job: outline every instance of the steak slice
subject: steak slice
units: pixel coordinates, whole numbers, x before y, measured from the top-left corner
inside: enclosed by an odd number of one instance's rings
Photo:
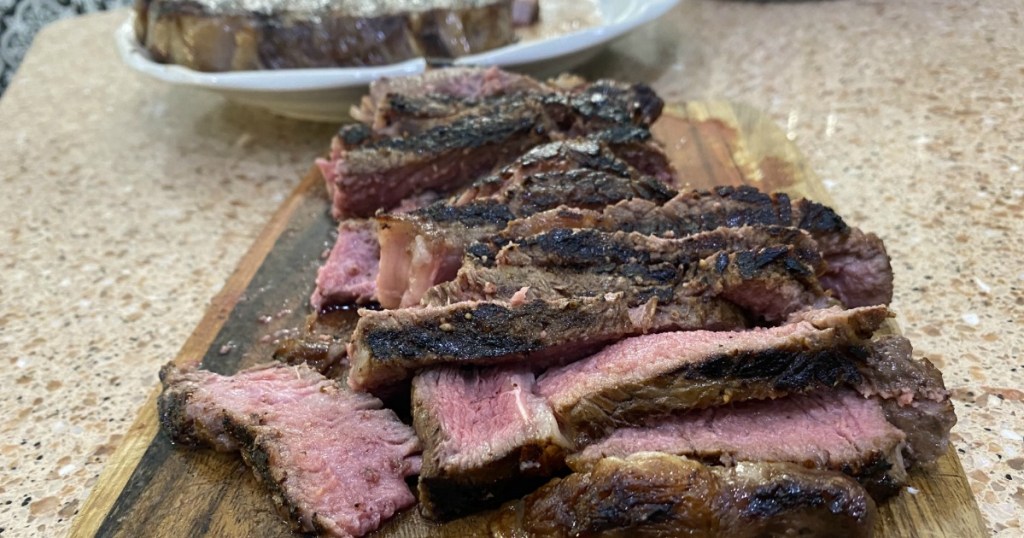
[[[620,341],[585,359],[546,372],[537,380],[537,393],[548,401],[567,435],[580,447],[600,439],[617,428],[629,426],[649,416],[716,406],[736,401],[769,399],[844,384],[856,386],[862,378],[858,368],[867,353],[862,339],[870,335],[890,314],[884,306],[844,310],[833,307],[779,327],[733,332],[689,331],[638,336]]]
[[[228,377],[201,370],[180,370],[170,363],[160,371],[164,389],[158,401],[161,426],[174,441],[191,445],[208,445],[220,451],[240,450],[244,459],[299,530],[339,536],[361,536],[377,528],[380,523],[416,501],[404,479],[420,471],[419,442],[413,431],[372,396],[351,392],[305,366],[290,367],[281,365],[253,368]]]
[[[880,239],[848,225],[830,208],[808,200],[793,201],[784,193],[766,194],[752,187],[719,187],[711,191],[695,191],[682,193],[663,205],[640,200],[622,202],[599,211],[576,210],[561,208],[540,213],[512,223],[501,233],[510,240],[559,228],[593,228],[605,231],[629,231],[665,237],[680,237],[718,228],[761,225],[798,227],[809,232],[818,244],[828,269],[821,277],[822,285],[834,292],[845,305],[852,307],[890,303],[892,296],[892,272],[888,256]]]
[[[395,127],[411,133],[407,136],[374,133],[370,139],[355,146],[334,139],[330,161],[317,161],[333,200],[332,213],[335,217],[368,216],[378,209],[390,209],[401,199],[426,190],[450,191],[466,185],[494,169],[507,164],[531,147],[555,138],[581,135],[623,125],[649,126],[661,112],[662,102],[648,86],[628,85],[612,81],[599,81],[568,90],[552,88],[543,91],[492,95],[470,103],[444,95],[421,97],[414,111],[418,127]],[[409,122],[391,118],[388,122]],[[430,127],[419,125],[425,121]]]
[[[855,477],[878,501],[897,494],[906,480],[906,469],[901,455],[906,435],[888,422],[879,402],[848,390],[820,391],[768,401],[750,401],[646,420],[644,425],[619,428],[608,437],[585,448],[569,458],[569,465],[577,470],[589,470],[606,456],[624,457],[641,452],[660,452],[688,457],[712,464],[732,465],[739,461],[768,462],[790,462],[804,467],[839,471]]]
[[[521,496],[535,489],[561,468],[567,443],[561,436],[557,423],[546,402],[533,393],[534,375],[525,369],[483,368],[474,370],[442,367],[421,372],[414,380],[412,397],[414,426],[425,447],[423,464],[419,480],[420,511],[432,519],[449,519],[480,509],[497,506],[507,500]]]
[[[752,316],[774,323],[799,310],[828,305],[832,300],[815,278],[824,268],[814,242],[806,233],[792,228],[748,227],[744,228],[725,228],[680,239],[668,239],[634,233],[560,229],[530,237],[520,238],[500,249],[485,239],[468,248],[470,256],[452,282],[442,284],[429,291],[423,301],[428,304],[442,304],[456,300],[506,298],[527,285],[527,298],[590,296],[611,292],[622,292],[632,307],[657,297],[659,306],[672,305],[681,298],[701,296],[725,298],[744,308]]]
[[[857,389],[865,395],[879,397],[888,420],[907,434],[907,440],[904,456],[909,464],[929,464],[941,457],[948,449],[950,432],[957,420],[949,394],[944,385],[941,372],[926,358],[913,359],[911,342],[903,336],[887,336],[878,338],[872,345],[871,352],[861,370],[863,382]]]
[[[520,502],[508,506],[494,516],[490,527],[495,534],[514,536],[576,537],[589,536],[676,536],[748,538],[771,536],[808,536],[863,537],[871,536],[876,515],[875,503],[855,481],[839,473],[808,469],[785,463],[741,463],[734,467],[709,467],[695,461],[666,454],[643,453],[623,458],[606,458],[595,464],[590,470],[552,481]]]
[[[367,220],[350,219],[340,222],[338,228],[338,236],[323,266],[318,270],[315,289],[309,302],[317,312],[334,305],[350,303],[365,304],[376,300],[377,278],[379,271],[380,247],[377,236],[376,223]]]
[[[387,308],[408,307],[418,303],[427,289],[435,284],[452,279],[461,264],[464,248],[475,240],[498,232],[512,219],[561,205],[599,208],[611,203],[634,198],[665,201],[675,194],[653,177],[641,174],[614,155],[604,138],[590,137],[551,143],[534,148],[500,173],[478,182],[451,203],[439,203],[407,215],[379,215],[382,270],[377,282],[381,305]],[[630,129],[638,138],[645,140],[646,129]],[[620,140],[633,135],[608,135]]]
[[[521,364],[535,370],[580,358],[615,340],[652,330],[712,328],[726,330],[745,326],[745,318],[730,304],[710,298],[689,298],[659,312],[650,304],[632,308],[617,293],[604,296],[564,300],[508,301],[467,301],[450,305],[382,311],[363,310],[347,349],[351,366],[348,382],[353,389],[385,395],[403,387],[401,383],[419,369],[437,365],[476,365]]]

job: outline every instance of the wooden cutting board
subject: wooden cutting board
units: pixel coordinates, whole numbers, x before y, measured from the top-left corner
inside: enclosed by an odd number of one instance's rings
[[[279,518],[270,499],[237,456],[173,446],[159,430],[155,407],[158,388],[154,390],[73,524],[71,536],[217,536],[290,536],[287,524]],[[280,208],[236,269],[176,358],[178,365],[201,363],[206,368],[225,374],[268,360],[278,338],[303,325],[315,273],[333,228],[319,175],[312,171]],[[719,102],[702,102],[669,109],[654,127],[655,135],[664,145],[680,176],[693,188],[747,184],[830,203],[829,197],[794,145],[765,116],[751,108]],[[905,492],[881,506],[877,536],[947,536],[965,538],[988,534],[955,451],[951,448],[934,468],[911,472],[910,486],[918,493]],[[407,510],[375,534],[394,537],[479,535],[482,531],[471,517],[442,527],[423,520],[415,510]]]

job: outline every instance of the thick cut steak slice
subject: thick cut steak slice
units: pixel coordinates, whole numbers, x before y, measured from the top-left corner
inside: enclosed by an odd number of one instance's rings
[[[548,401],[567,433],[579,447],[601,438],[617,428],[631,425],[651,415],[720,405],[734,401],[771,398],[844,384],[855,385],[862,380],[858,368],[866,354],[862,339],[869,336],[889,314],[885,307],[867,307],[845,311],[833,307],[780,327],[733,332],[694,331],[665,333],[633,337],[618,342],[585,359],[548,371],[538,379],[537,392]]]
[[[621,293],[630,306],[637,306],[656,298],[660,309],[697,297],[717,297],[733,302],[754,318],[774,324],[799,310],[826,306],[835,302],[820,286],[815,276],[825,269],[814,242],[805,232],[794,228],[747,227],[725,228],[680,239],[668,239],[634,233],[560,229],[535,236],[522,238],[499,249],[485,240],[468,247],[469,255],[453,281],[435,286],[424,295],[423,303],[437,305],[463,300],[507,299],[524,288],[527,299],[592,296],[612,292]]]
[[[786,463],[741,463],[734,467],[709,467],[692,460],[664,454],[642,453],[624,458],[607,458],[599,462],[589,471],[554,480],[520,502],[508,506],[494,516],[491,526],[499,534],[513,536],[540,536],[558,538],[602,536],[677,536],[747,538],[773,536],[804,536],[863,537],[871,536],[876,515],[875,503],[854,480],[839,473],[809,469]]]
[[[534,375],[527,370],[498,368],[466,369],[442,367],[421,372],[414,380],[412,398],[414,426],[424,445],[424,458],[419,480],[420,510],[433,519],[448,519],[477,510],[495,506],[533,490],[563,466],[564,451],[567,445],[546,402],[533,393]]]
[[[642,200],[624,201],[599,211],[560,208],[539,213],[510,223],[503,233],[509,240],[558,228],[593,228],[606,231],[630,231],[666,237],[680,237],[725,226],[730,227],[761,225],[798,227],[809,232],[817,242],[829,269],[821,277],[823,286],[834,291],[839,299],[849,307],[888,304],[892,297],[892,270],[884,246],[878,237],[849,226],[831,208],[806,200],[791,201],[784,193],[766,194],[752,187],[720,187],[710,191],[694,191],[680,194],[672,200],[662,205]]]
[[[652,304],[631,308],[617,293],[606,296],[565,300],[463,302],[451,305],[383,311],[363,311],[347,349],[351,365],[348,382],[352,388],[384,395],[402,388],[401,382],[410,377],[415,370],[437,365],[492,365],[518,363],[535,370],[583,357],[612,341],[653,330],[710,328],[725,330],[745,327],[746,319],[731,304],[706,298],[694,298],[658,313]]]
[[[391,410],[383,409],[380,401],[366,394],[354,393],[304,366],[275,365],[243,371],[228,377],[201,370],[183,371],[169,364],[160,371],[164,389],[159,399],[160,422],[165,432],[177,442],[193,445],[208,445],[222,451],[240,450],[244,459],[299,530],[339,536],[361,536],[377,528],[380,523],[416,501],[404,478],[420,472],[419,442],[412,429],[400,422]]]
[[[445,120],[425,119],[432,126],[407,130],[408,136],[371,132],[368,140],[361,138],[357,144],[347,143],[340,137],[354,138],[346,130],[333,140],[331,158],[318,163],[333,201],[332,212],[335,218],[372,215],[378,209],[390,209],[401,199],[426,190],[451,191],[464,186],[496,168],[507,164],[533,146],[558,138],[584,135],[622,125],[648,126],[661,114],[662,102],[648,86],[598,81],[568,90],[553,88],[541,91],[494,95],[469,103],[446,96],[424,96],[414,115],[442,116]]]
[[[406,307],[416,305],[430,286],[452,279],[461,264],[464,248],[478,239],[499,232],[510,220],[561,205],[600,208],[612,203],[635,198],[665,202],[675,193],[653,177],[641,174],[614,155],[603,138],[596,136],[551,143],[535,148],[501,172],[477,183],[452,202],[436,204],[406,215],[379,215],[382,270],[377,281],[381,305],[387,308]],[[622,139],[634,135],[612,134],[605,137]],[[622,129],[647,134],[646,129]]]
[[[642,426],[627,427],[616,430],[608,437],[585,448],[569,458],[569,465],[576,470],[588,470],[603,458],[610,456],[622,457],[641,452],[660,452],[689,457],[713,464],[732,465],[739,461],[772,462],[790,462],[806,467],[839,471],[854,476],[878,501],[897,493],[907,477],[902,455],[905,434],[888,422],[879,402],[848,390],[822,391],[767,401],[751,401],[650,419]]]

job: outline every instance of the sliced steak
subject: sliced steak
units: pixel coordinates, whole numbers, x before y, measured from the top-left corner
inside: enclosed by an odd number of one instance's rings
[[[548,86],[530,77],[492,67],[488,68],[464,67],[429,70],[420,75],[407,77],[383,78],[370,84],[369,93],[363,97],[359,107],[352,107],[351,116],[374,131],[383,134],[401,134],[403,130],[393,128],[398,120],[421,120],[444,119],[455,109],[462,109],[455,103],[473,103],[492,96],[549,91]],[[434,101],[416,102],[423,98],[434,98]]]
[[[675,308],[656,312],[651,304],[631,308],[617,293],[608,296],[561,300],[463,302],[451,305],[383,311],[363,311],[347,349],[351,365],[348,382],[353,389],[382,394],[395,389],[416,370],[435,365],[491,365],[516,363],[525,365],[535,370],[580,358],[615,340],[653,330],[712,328],[725,330],[744,327],[747,320],[730,304],[709,298],[696,298],[675,304]]]
[[[846,389],[835,391],[822,391],[767,401],[750,401],[646,420],[645,425],[619,428],[608,437],[569,457],[569,465],[578,470],[588,470],[607,456],[623,457],[642,452],[660,452],[688,457],[712,464],[732,465],[740,461],[763,462],[791,462],[808,468],[827,469],[843,472],[854,477],[878,500],[897,494],[907,478],[902,453],[906,435],[887,421],[879,402]]]
[[[381,305],[387,308],[406,307],[416,305],[430,286],[452,279],[461,264],[464,248],[475,240],[498,232],[512,219],[561,205],[599,208],[619,201],[638,198],[662,202],[671,198],[674,193],[653,177],[641,174],[616,156],[602,138],[590,137],[551,143],[534,148],[500,173],[478,182],[451,203],[439,203],[408,215],[379,215],[382,270],[377,283]],[[633,129],[639,139],[644,140],[645,129]],[[630,135],[611,135],[621,141]]]
[[[643,453],[624,458],[606,458],[594,465],[591,470],[554,480],[520,502],[507,507],[495,515],[491,525],[492,532],[499,535],[559,537],[608,536],[727,536],[731,538],[790,536],[866,537],[872,534],[876,513],[875,503],[855,481],[839,473],[809,469],[786,463],[742,463],[734,467],[709,467],[692,460],[664,454]]]
[[[335,217],[368,216],[378,209],[390,209],[401,199],[425,190],[451,191],[478,179],[493,169],[507,164],[531,147],[556,138],[581,135],[623,125],[649,126],[661,112],[662,102],[648,86],[628,85],[612,81],[599,81],[569,90],[550,87],[539,91],[492,95],[470,103],[447,96],[424,95],[414,107],[406,100],[404,107],[413,111],[418,127],[395,127],[410,135],[406,136],[372,133],[371,139],[354,146],[334,140],[330,160],[318,162],[333,201],[332,212]],[[408,121],[391,118],[383,121],[394,123]],[[431,127],[423,129],[424,120]]]
[[[426,516],[436,519],[450,519],[476,510],[497,506],[507,500],[521,496],[535,489],[562,467],[566,442],[560,434],[557,423],[546,402],[533,393],[534,377],[528,370],[494,368],[476,369],[438,368],[421,372],[414,380],[412,397],[414,426],[425,447],[423,464],[419,480],[420,509]]]
[[[316,312],[334,305],[350,303],[365,304],[376,300],[377,278],[379,270],[380,248],[377,236],[376,223],[367,220],[349,219],[339,223],[337,239],[322,267],[318,270],[315,289],[309,301]]]
[[[456,300],[506,298],[528,285],[528,298],[591,296],[611,292],[622,292],[632,307],[657,298],[660,306],[669,306],[682,297],[722,297],[744,308],[750,315],[771,322],[778,322],[795,311],[828,305],[832,299],[819,285],[816,276],[824,270],[815,242],[805,232],[792,228],[762,227],[720,229],[679,239],[668,239],[634,233],[560,229],[520,239],[501,248],[484,240],[468,247],[469,258],[452,282],[439,285],[424,297],[425,304],[442,304]]]
[[[682,193],[663,205],[641,200],[625,201],[600,211],[576,210],[561,208],[544,212],[510,223],[503,234],[510,239],[565,227],[598,229],[605,231],[630,231],[665,237],[680,237],[718,228],[760,225],[798,227],[809,232],[817,242],[828,267],[820,279],[826,288],[834,291],[839,299],[849,307],[888,304],[892,296],[892,272],[888,256],[880,238],[849,226],[831,208],[806,200],[791,201],[784,193],[766,194],[752,187],[720,187],[710,191],[697,191]]]
[[[304,366],[291,367],[278,365],[247,370],[228,377],[202,370],[184,371],[168,364],[160,371],[164,389],[158,401],[161,426],[174,441],[192,445],[208,445],[222,451],[238,450],[299,530],[339,536],[361,536],[377,528],[380,523],[416,501],[404,480],[420,471],[419,442],[412,429],[401,423],[392,411],[383,408],[379,399],[350,391]]]
[[[845,311],[834,307],[806,319],[770,329],[754,329],[738,332],[687,331],[640,336],[622,340],[585,359],[546,372],[538,379],[537,393],[548,401],[566,432],[579,447],[601,438],[619,427],[629,426],[651,415],[716,406],[735,401],[768,399],[842,384],[857,385],[861,380],[859,368],[866,354],[863,340],[889,316],[886,307],[868,307]]]
[[[858,388],[864,395],[880,397],[888,420],[907,434],[907,440],[905,456],[909,463],[930,464],[945,454],[948,448],[950,431],[957,421],[949,394],[944,385],[941,373],[927,358],[913,359],[910,341],[902,336],[888,336],[877,339],[872,345],[871,352],[861,370],[864,381]]]

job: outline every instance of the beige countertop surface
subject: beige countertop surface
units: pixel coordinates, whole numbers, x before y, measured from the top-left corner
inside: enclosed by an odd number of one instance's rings
[[[335,126],[296,122],[229,103],[216,96],[147,79],[121,65],[111,37],[126,11],[57,22],[39,35],[12,85],[0,101],[0,359],[3,363],[0,430],[0,536],[62,536],[157,379],[158,366],[172,359],[261,227],[327,144]],[[1019,0],[886,2],[875,0],[771,3],[691,0],[647,29],[621,41],[582,70],[587,75],[609,75],[651,82],[667,100],[725,98],[764,108],[806,154],[848,220],[885,238],[896,274],[895,310],[916,351],[942,367],[960,418],[952,437],[990,530],[1004,536],[1020,536],[1024,506],[1024,126],[1024,5]]]

